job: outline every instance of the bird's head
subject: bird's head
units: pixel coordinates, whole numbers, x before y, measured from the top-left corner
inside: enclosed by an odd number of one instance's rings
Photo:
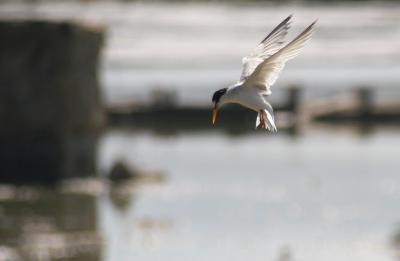
[[[224,88],[217,91],[213,94],[212,101],[214,104],[214,106],[212,116],[212,124],[214,125],[216,121],[219,107],[220,103],[221,97],[226,94],[228,88]]]

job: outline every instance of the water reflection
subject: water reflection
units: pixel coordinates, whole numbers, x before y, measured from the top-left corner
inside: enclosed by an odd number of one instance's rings
[[[154,173],[146,174],[141,173],[136,176],[117,182],[99,178],[95,179],[79,179],[67,180],[54,187],[45,187],[0,185],[0,260],[100,260],[104,260],[103,253],[108,241],[107,237],[98,227],[99,219],[103,218],[102,213],[98,211],[98,205],[107,202],[115,214],[128,215],[133,208],[136,190],[145,184],[160,181],[159,176],[154,180]],[[170,222],[165,222],[150,218],[137,219],[136,227],[148,233],[154,229],[163,229],[170,226]]]
[[[98,231],[97,220],[96,200],[93,196],[64,193],[60,191],[47,188],[2,186],[0,190],[3,198],[0,203],[0,240],[2,249],[1,260],[83,260],[101,260],[101,251],[103,239]]]
[[[89,177],[95,175],[96,162],[95,162],[98,140],[95,133],[71,135],[49,131],[39,132],[18,132],[11,135],[4,135],[1,137],[0,156],[0,182],[16,184],[52,184],[56,183],[62,179],[77,177]]]
[[[109,196],[112,204],[116,209],[117,210],[124,212],[133,204],[132,201],[134,200],[135,196],[133,192],[128,188],[127,188],[125,184],[119,184],[112,186],[109,192]]]
[[[292,254],[291,250],[289,246],[285,246],[281,248],[279,252],[278,259],[276,260],[281,261],[289,261],[293,260],[292,255]]]
[[[394,254],[394,258],[395,256],[396,260],[400,260],[400,231],[399,227],[396,228],[398,228],[392,236],[390,241]]]

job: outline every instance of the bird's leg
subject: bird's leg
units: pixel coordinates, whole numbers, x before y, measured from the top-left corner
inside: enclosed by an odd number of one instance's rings
[[[264,114],[262,110],[260,110],[261,118],[261,128],[265,128],[265,123]]]
[[[260,115],[260,125],[259,123],[258,128],[265,128],[265,122],[264,115],[262,110],[261,109],[259,113]]]

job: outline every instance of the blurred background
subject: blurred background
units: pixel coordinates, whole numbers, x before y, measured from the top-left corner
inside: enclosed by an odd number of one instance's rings
[[[400,260],[400,17],[400,4],[396,1],[244,1],[192,1],[0,0],[0,260],[202,260],[276,260],[281,261],[304,260]],[[222,109],[216,126],[211,126],[211,95],[217,90],[238,81],[241,71],[241,58],[250,52],[266,34],[291,13],[295,16],[287,39],[291,39],[317,18],[317,29],[311,41],[296,59],[289,61],[274,86],[269,101],[276,107],[277,134],[254,129],[256,113],[233,105]]]

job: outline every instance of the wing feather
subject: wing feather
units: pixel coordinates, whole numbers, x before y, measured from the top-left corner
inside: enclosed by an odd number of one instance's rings
[[[275,82],[284,66],[287,61],[297,56],[305,45],[311,38],[314,28],[316,21],[315,21],[293,40],[284,47],[274,54],[267,59],[263,61],[258,65],[250,76],[246,80],[243,85],[246,86],[256,88],[260,90],[262,94],[267,95],[271,94],[270,88]]]
[[[240,80],[242,81],[252,74],[252,73],[259,64],[279,50],[284,42],[283,41],[289,30],[292,16],[292,14],[285,19],[269,33],[251,53],[242,59],[243,67],[242,75]]]

